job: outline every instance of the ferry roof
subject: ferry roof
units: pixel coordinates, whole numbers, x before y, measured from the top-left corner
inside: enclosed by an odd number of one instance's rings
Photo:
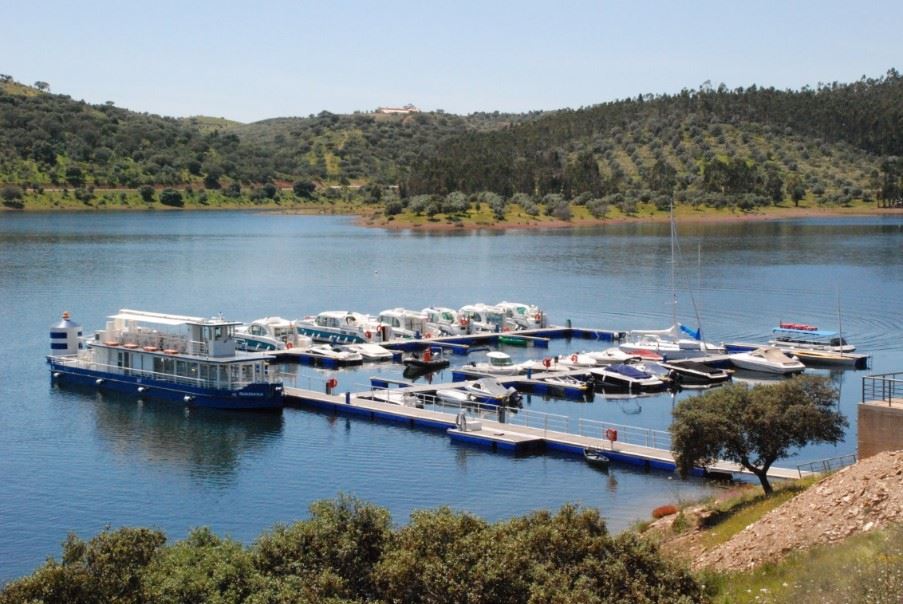
[[[144,311],[125,309],[121,309],[118,313],[109,317],[111,319],[125,320],[174,326],[187,324],[210,325],[241,325],[241,322],[227,321],[220,318],[207,318],[150,312]]]
[[[821,338],[830,338],[838,336],[838,333],[834,331],[818,330],[804,330],[788,328],[781,328],[779,327],[772,330],[773,334],[780,335],[786,335],[798,337]]]

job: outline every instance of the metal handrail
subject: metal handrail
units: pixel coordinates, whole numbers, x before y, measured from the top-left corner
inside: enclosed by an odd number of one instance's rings
[[[895,399],[903,402],[903,372],[893,372],[895,373],[879,374],[863,377],[862,388],[862,402],[878,401],[887,402],[888,406],[892,405]]]
[[[671,436],[669,432],[665,431],[600,421],[596,420],[580,418],[578,422],[578,435],[609,440],[607,436],[609,430],[617,430],[617,440],[624,443],[660,449],[671,450]]]
[[[827,473],[832,472],[853,464],[857,462],[857,454],[849,454],[840,456],[818,460],[812,462],[796,465],[801,479],[804,472],[811,473]]]

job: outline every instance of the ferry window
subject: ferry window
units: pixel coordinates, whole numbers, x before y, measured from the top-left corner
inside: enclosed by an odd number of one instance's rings
[[[241,365],[242,372],[241,377],[241,381],[246,383],[253,382],[253,366],[249,364],[245,364]]]
[[[229,384],[229,374],[228,367],[221,365],[219,368],[219,377],[220,387],[224,387]]]
[[[214,335],[215,339],[220,339],[222,336],[222,328],[221,326],[217,326],[214,330]]]

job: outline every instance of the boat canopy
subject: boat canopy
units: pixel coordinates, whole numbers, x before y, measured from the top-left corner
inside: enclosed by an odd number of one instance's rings
[[[782,336],[797,339],[813,340],[816,339],[830,339],[838,337],[838,332],[822,330],[805,330],[779,327],[773,329],[772,332],[775,336]]]

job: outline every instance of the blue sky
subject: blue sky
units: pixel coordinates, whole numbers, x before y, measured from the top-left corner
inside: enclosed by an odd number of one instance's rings
[[[883,75],[891,66],[903,70],[903,2],[750,2],[708,1],[682,2],[498,1],[439,3],[387,0],[379,2],[269,1],[252,2],[87,0],[69,2],[6,0],[0,4],[0,71],[26,83],[48,81],[53,91],[98,104],[110,100],[120,107],[174,116],[203,114],[245,121],[329,111],[343,113],[411,102],[424,109],[463,113],[478,111],[522,111],[582,106],[644,93],[674,92],[710,81],[733,88],[753,84],[790,88]]]

